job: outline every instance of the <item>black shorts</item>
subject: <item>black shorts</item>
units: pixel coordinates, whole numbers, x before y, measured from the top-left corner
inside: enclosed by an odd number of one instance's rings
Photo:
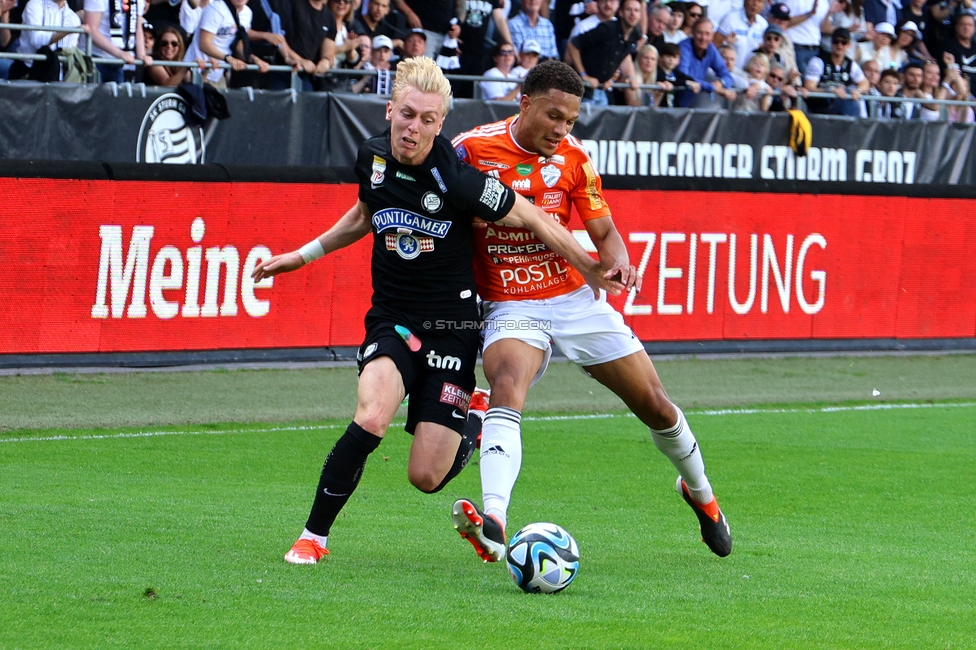
[[[430,329],[430,321],[426,321],[428,329],[423,328],[425,321],[386,314],[379,315],[372,309],[366,318],[367,334],[357,356],[360,374],[367,363],[384,356],[391,358],[400,372],[409,400],[405,430],[412,435],[418,422],[434,422],[462,434],[466,422],[469,403],[475,386],[475,367],[480,341],[480,332],[476,329]]]

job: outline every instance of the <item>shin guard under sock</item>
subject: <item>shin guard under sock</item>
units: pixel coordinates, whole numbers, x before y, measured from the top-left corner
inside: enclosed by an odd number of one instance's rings
[[[707,504],[712,500],[713,496],[710,484],[705,474],[704,462],[696,439],[687,423],[681,410],[675,406],[678,417],[676,424],[668,429],[662,430],[650,429],[655,446],[670,460],[685,482],[693,498],[701,504]]]
[[[377,448],[382,439],[352,422],[337,442],[325,460],[306,528],[316,535],[327,536],[338,514],[358,485],[369,454]]]
[[[520,426],[521,415],[519,411],[506,407],[490,407],[485,418],[482,433],[480,464],[484,513],[497,516],[504,525],[507,521],[507,510],[520,469],[522,458],[522,450]]]
[[[468,463],[476,446],[478,436],[482,428],[482,418],[472,412],[469,412],[463,434],[452,466],[440,484],[432,490],[426,493],[435,493],[441,490],[455,477],[461,472]]]

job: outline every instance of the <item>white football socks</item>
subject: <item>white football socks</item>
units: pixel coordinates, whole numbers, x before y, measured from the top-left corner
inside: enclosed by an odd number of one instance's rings
[[[480,460],[480,470],[482,486],[484,513],[497,516],[504,526],[507,521],[507,511],[514,486],[520,470],[522,458],[522,447],[520,431],[521,412],[505,407],[489,407],[483,424]]]
[[[675,406],[679,418],[673,427],[663,430],[650,429],[655,445],[672,463],[683,479],[693,499],[701,504],[708,504],[713,498],[711,486],[705,474],[704,463],[695,437],[687,423],[681,409]]]
[[[315,541],[320,544],[323,548],[327,548],[327,536],[323,536],[317,535],[311,532],[306,528],[300,536],[299,539],[311,539]]]

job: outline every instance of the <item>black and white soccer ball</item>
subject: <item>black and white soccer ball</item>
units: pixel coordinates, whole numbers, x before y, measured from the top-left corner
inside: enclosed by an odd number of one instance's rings
[[[554,593],[565,589],[576,577],[579,567],[579,549],[576,541],[563,527],[550,523],[532,523],[522,528],[510,539],[507,557],[507,565],[514,582],[526,593]]]

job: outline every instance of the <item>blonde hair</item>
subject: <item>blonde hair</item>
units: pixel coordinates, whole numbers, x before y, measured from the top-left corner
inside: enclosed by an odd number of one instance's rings
[[[765,54],[761,53],[757,53],[752,56],[748,61],[744,69],[744,70],[749,71],[755,62],[762,63],[768,75],[771,65],[770,60]]]
[[[638,68],[637,72],[640,77],[643,84],[652,84],[656,83],[657,70],[655,66],[655,69],[646,74]],[[660,54],[657,48],[651,44],[646,44],[640,51],[638,54],[638,58],[646,52],[650,52],[654,54],[655,58],[660,62]]]
[[[395,104],[409,86],[423,93],[436,93],[442,97],[445,116],[449,112],[452,99],[452,92],[451,85],[433,59],[425,56],[404,59],[397,64],[396,74],[391,96],[391,101]]]

